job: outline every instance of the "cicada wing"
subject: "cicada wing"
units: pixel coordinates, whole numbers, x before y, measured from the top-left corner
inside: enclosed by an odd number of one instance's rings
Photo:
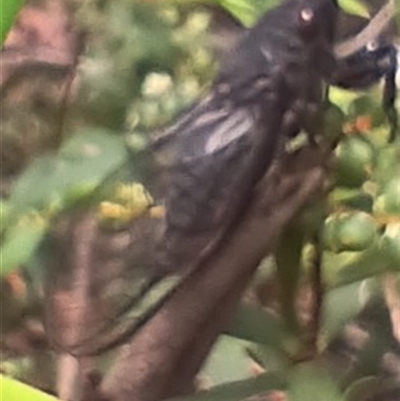
[[[163,140],[162,145],[156,140],[149,156],[163,165],[161,177],[152,187],[159,197],[159,204],[165,208],[165,214],[154,216],[149,215],[132,221],[129,226],[116,232],[101,226],[93,216],[84,216],[68,221],[59,236],[57,248],[53,247],[56,255],[64,254],[63,258],[53,262],[59,266],[53,280],[48,303],[48,326],[53,333],[54,343],[74,354],[96,354],[118,344],[137,330],[157,309],[172,292],[186,273],[212,245],[216,243],[243,211],[245,205],[251,195],[251,189],[271,163],[275,153],[277,139],[281,130],[283,112],[281,95],[270,93],[249,103],[241,104],[233,103],[227,104],[211,96],[192,109],[189,117],[177,131],[172,130]],[[65,310],[58,303],[63,297],[73,303],[79,299],[79,311],[72,326],[66,317],[56,311]],[[73,333],[68,333],[67,327],[76,327]],[[76,234],[87,231],[83,238]],[[174,151],[179,157],[171,157]]]
[[[65,352],[76,354],[89,354],[96,353],[103,349],[124,331],[122,324],[132,306],[135,305],[137,314],[144,312],[148,298],[143,297],[159,278],[150,271],[151,266],[147,264],[146,257],[150,255],[154,246],[153,239],[162,225],[162,219],[146,217],[138,219],[135,223],[136,227],[126,227],[116,230],[103,225],[93,211],[86,211],[73,216],[66,216],[57,223],[48,242],[48,253],[52,256],[49,261],[46,290],[45,317],[47,335],[54,347]]]
[[[175,151],[178,156],[168,167],[164,185],[165,191],[163,199],[166,208],[165,233],[160,251],[158,264],[167,270],[177,271],[192,264],[217,241],[238,217],[251,197],[251,190],[274,159],[280,135],[285,103],[283,94],[278,87],[280,83],[276,81],[258,92],[248,89],[252,96],[241,102],[214,92],[204,101],[198,104],[198,110],[192,110],[192,117],[183,130],[169,132],[171,143],[165,141],[157,146],[154,153],[158,159],[165,160],[163,154],[170,155]]]

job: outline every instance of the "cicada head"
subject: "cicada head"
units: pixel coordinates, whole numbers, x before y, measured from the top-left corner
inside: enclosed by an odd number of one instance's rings
[[[287,0],[281,6],[266,14],[257,24],[261,30],[266,26],[270,31],[274,27],[277,32],[282,32],[289,33],[295,37],[304,40],[309,44],[313,42],[321,41],[332,43],[334,39],[339,10],[336,0]]]

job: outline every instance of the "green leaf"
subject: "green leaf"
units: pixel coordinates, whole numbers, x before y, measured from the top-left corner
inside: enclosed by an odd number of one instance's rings
[[[56,167],[56,158],[52,156],[45,156],[34,161],[22,175],[16,183],[10,197],[10,203],[13,205],[15,213],[22,213],[30,209],[38,209],[44,207],[46,203],[50,202],[54,195],[54,190],[55,184],[53,178]]]
[[[333,86],[329,88],[329,100],[338,107],[346,114],[348,113],[350,107],[352,102],[360,96],[355,92]]]
[[[231,382],[252,378],[252,374],[250,368],[252,361],[245,348],[249,345],[249,342],[232,337],[223,335],[218,340],[204,365],[201,374],[212,386],[216,386]]]
[[[5,39],[8,32],[13,24],[17,14],[25,1],[23,0],[1,0],[1,6],[0,4],[1,10],[1,46]]]
[[[23,216],[17,224],[9,229],[5,234],[5,238],[0,249],[0,267],[1,275],[5,275],[14,268],[18,268],[26,262],[37,248],[46,233],[47,226],[43,220],[38,215],[29,216]]]
[[[369,13],[368,8],[362,1],[358,0],[339,0],[338,2],[340,7],[347,13],[367,18],[369,18]]]
[[[282,349],[285,336],[281,320],[272,314],[259,307],[242,304],[238,310],[230,327],[228,333],[232,336],[242,339],[266,345],[278,350]]]
[[[334,283],[336,286],[340,286],[352,283],[375,276],[389,270],[389,256],[384,254],[378,244],[374,243],[371,247],[362,252],[344,252],[348,255],[347,262],[345,257],[341,266],[337,266],[338,272]]]
[[[320,338],[323,348],[339,333],[340,333],[346,323],[356,316],[364,306],[367,299],[361,296],[361,290],[364,284],[364,281],[333,289],[327,293],[324,300],[323,311],[323,318],[321,328]]]
[[[251,24],[254,20],[255,15],[255,11],[252,5],[248,1],[228,0],[219,0],[220,5],[226,9],[245,24],[247,25]]]
[[[281,390],[285,388],[286,383],[282,376],[276,373],[267,373],[255,378],[241,381],[219,386],[207,391],[202,391],[194,395],[172,399],[169,401],[240,401],[247,397],[261,393],[267,392],[273,390]]]
[[[288,354],[264,345],[256,344],[252,344],[247,347],[247,351],[253,360],[264,368],[267,372],[273,371],[277,371],[282,372],[291,368],[292,366],[292,361]]]
[[[269,9],[274,7],[279,4],[279,0],[262,0],[264,1],[256,0],[251,1],[245,0],[217,0],[218,4],[230,12],[247,26],[253,24],[255,20],[259,17],[260,13],[262,13]]]
[[[333,379],[323,367],[315,363],[300,364],[295,368],[289,380],[288,401],[322,400],[325,401],[344,401],[344,397],[340,391],[339,384],[333,380]]]
[[[0,375],[1,398],[6,401],[58,401],[59,399],[36,389],[32,387],[3,375]]]
[[[79,132],[68,140],[57,155],[42,157],[32,164],[15,185],[10,200],[13,206],[20,212],[28,209],[54,206],[58,208],[66,206],[71,199],[76,200],[77,196],[84,197],[88,195],[112,172],[125,161],[127,154],[123,139],[110,131],[101,129],[86,129]]]

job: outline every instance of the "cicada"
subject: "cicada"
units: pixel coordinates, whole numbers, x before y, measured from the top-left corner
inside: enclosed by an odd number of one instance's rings
[[[151,227],[152,223],[147,222],[132,229],[131,256],[130,266],[139,265],[151,278],[136,280],[137,291],[129,285],[124,302],[109,307],[118,310],[111,323],[97,325],[98,330],[87,330],[87,339],[71,349],[72,352],[96,352],[120,341],[122,337],[133,333],[150,315],[142,313],[146,303],[145,299],[159,282],[168,275],[175,278],[174,286],[179,285],[179,279],[216,249],[225,236],[240,221],[251,199],[255,187],[282,151],[285,140],[305,130],[311,139],[321,130],[321,115],[324,103],[325,88],[335,66],[332,52],[338,8],[336,0],[287,0],[262,16],[254,27],[245,31],[237,43],[225,56],[210,90],[193,106],[181,114],[172,125],[158,132],[142,156],[153,159],[160,172],[151,187],[152,195],[165,210],[165,215],[151,246],[145,248],[148,252],[139,252],[141,235]],[[134,305],[139,312],[128,317],[122,315]],[[160,297],[152,308],[153,312],[165,298]],[[109,336],[95,336],[106,333],[107,327],[113,333]],[[108,291],[95,291],[105,297]],[[103,247],[99,244],[98,253],[103,254]],[[99,257],[98,263],[104,263],[105,257]],[[112,242],[104,236],[103,243]],[[121,275],[120,284],[125,279]]]

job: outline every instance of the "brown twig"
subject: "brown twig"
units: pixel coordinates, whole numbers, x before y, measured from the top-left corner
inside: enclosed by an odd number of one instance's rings
[[[314,254],[311,275],[311,288],[312,292],[311,315],[309,334],[309,344],[310,348],[309,350],[312,356],[318,355],[318,337],[320,332],[321,316],[324,294],[322,271],[322,256],[323,250],[321,242],[321,233],[317,232],[313,241],[314,249]]]
[[[58,139],[58,147],[61,143],[64,138],[64,131],[67,118],[68,114],[69,106],[73,98],[74,93],[73,92],[74,83],[76,79],[78,66],[79,66],[80,58],[84,49],[85,45],[85,36],[83,32],[77,33],[75,39],[75,43],[72,64],[69,70],[68,76],[66,78],[64,95],[61,101],[59,117],[58,122],[57,133],[54,137]]]
[[[396,10],[394,0],[389,0],[371,20],[365,28],[355,36],[336,45],[335,48],[335,53],[337,57],[344,58],[356,52],[366,45],[370,41],[378,37],[381,32],[385,29],[396,14]]]

